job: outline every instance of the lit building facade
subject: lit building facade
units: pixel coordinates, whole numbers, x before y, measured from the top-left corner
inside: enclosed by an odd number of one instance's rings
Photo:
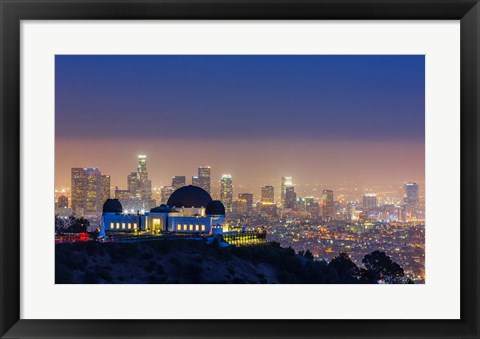
[[[293,178],[290,176],[285,176],[287,177],[282,177],[281,188],[281,207],[285,208],[289,208],[287,207],[286,206],[286,192],[287,188],[292,187],[293,187]]]
[[[96,212],[101,211],[102,186],[101,183],[101,171],[97,168],[71,168],[71,199],[73,212],[80,216],[84,216],[85,213]]]
[[[111,188],[111,179],[109,175],[101,175],[101,198],[100,205],[101,203],[102,207],[106,200],[110,198],[111,192],[110,194]]]
[[[68,197],[61,195],[63,196],[59,196],[57,202],[57,208],[68,208]]]
[[[334,195],[332,190],[323,190],[322,197],[322,217],[327,218],[334,218],[335,216],[334,201]]]
[[[295,208],[297,197],[297,195],[295,191],[293,186],[289,186],[285,188],[286,190],[283,204],[284,208],[292,209],[296,209]]]
[[[305,197],[305,206],[306,212],[311,213],[309,214],[313,217],[316,217],[320,215],[320,207],[318,203],[316,202],[314,197]]]
[[[232,176],[228,174],[224,174],[221,178],[221,182],[220,199],[228,212],[232,210],[233,196],[233,187]]]
[[[252,212],[253,208],[253,202],[254,204],[253,198],[253,194],[251,193],[242,193],[238,194],[238,200],[244,200],[246,203],[247,208],[247,212]]]
[[[203,189],[209,193],[210,195],[211,189],[211,167],[209,166],[200,166],[198,169],[198,176],[196,177],[197,181],[197,186]],[[193,177],[192,180],[192,184],[195,185],[193,182]]]
[[[142,203],[142,208],[147,209],[153,206],[154,202],[152,200],[152,193],[151,180],[149,180],[148,176],[147,163],[147,159],[146,155],[138,155],[137,176],[139,186],[137,188],[137,198],[139,198]]]
[[[269,185],[266,185],[261,187],[261,202],[264,203],[274,204],[275,201],[274,196],[274,187]]]
[[[406,219],[415,219],[418,217],[419,197],[419,189],[417,184],[413,182],[406,182],[405,185],[405,196],[404,200],[405,206],[405,215]]]
[[[186,177],[184,176],[176,176],[172,177],[172,182],[171,186],[176,190],[186,185]]]
[[[131,172],[127,177],[127,183],[128,191],[130,192],[130,196],[133,197],[137,197],[137,189],[139,186],[138,180],[137,177],[137,172]]]
[[[181,188],[177,190],[171,195],[166,204],[155,207],[144,213],[131,214],[125,213],[124,209],[119,200],[115,199],[109,199],[104,203],[101,224],[100,237],[105,237],[108,232],[150,232],[155,234],[164,233],[220,234],[224,233],[225,215],[225,209],[223,205],[220,201],[213,201],[208,193],[201,188],[190,185]]]
[[[173,193],[176,189],[172,186],[165,186],[161,187],[161,204],[166,204],[168,200]]]
[[[373,209],[377,207],[377,195],[374,193],[363,194],[363,208],[364,210],[368,210]]]
[[[295,206],[295,210],[300,211],[306,211],[306,202],[304,197],[299,197],[296,199]]]
[[[248,207],[247,200],[245,199],[238,199],[232,203],[232,210],[234,213],[238,213],[243,214],[248,213]]]

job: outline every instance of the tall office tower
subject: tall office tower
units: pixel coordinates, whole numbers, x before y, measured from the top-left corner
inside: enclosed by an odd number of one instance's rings
[[[192,176],[192,185],[194,186],[201,187],[200,180],[198,176]]]
[[[165,186],[161,187],[161,204],[166,204],[168,200],[175,190],[176,189],[172,186]],[[179,207],[183,207],[181,206],[176,206]]]
[[[366,210],[372,209],[377,207],[377,195],[374,193],[368,193],[363,195],[363,208]]]
[[[306,211],[310,213],[312,216],[313,217],[318,217],[320,213],[320,207],[318,203],[316,202],[314,197],[306,197],[305,199]]]
[[[210,193],[211,185],[211,167],[209,166],[200,166],[198,169],[198,180],[199,185],[198,186],[202,188],[209,193]],[[192,181],[193,183],[193,178]]]
[[[143,208],[141,203],[140,200],[135,197],[131,194],[130,190],[119,189],[116,185],[114,192],[114,198],[119,200],[124,210],[128,211],[131,213],[135,213]]]
[[[145,209],[152,207],[152,195],[151,180],[148,179],[147,163],[147,159],[146,155],[138,155],[137,176],[138,182],[139,184],[140,198]],[[138,190],[137,193],[138,195]]]
[[[285,206],[286,202],[286,191],[287,187],[293,187],[293,180],[291,176],[285,176],[287,177],[282,177],[281,188],[281,206],[284,208],[288,208]]]
[[[133,197],[137,197],[137,193],[139,185],[138,179],[137,176],[137,172],[131,172],[127,177],[127,185],[128,189],[130,192],[130,196]]]
[[[87,187],[86,172],[84,168],[71,168],[71,203],[73,212],[78,215],[83,216],[85,212],[86,208],[86,197]]]
[[[322,201],[322,215],[323,217],[327,217],[334,218],[335,216],[334,204],[333,191],[331,190],[323,190],[321,203]]]
[[[57,208],[68,208],[68,197],[62,195],[58,197],[57,206]]]
[[[356,214],[355,216],[357,204],[354,202],[349,202],[347,205],[348,216],[350,220],[355,220],[356,216]]]
[[[238,200],[245,200],[246,202],[247,207],[247,212],[251,212],[253,209],[253,194],[251,193],[240,193],[242,194],[238,194]]]
[[[172,177],[172,184],[171,186],[176,190],[186,185],[186,177],[184,176],[176,176]]]
[[[231,211],[232,209],[233,197],[233,191],[232,176],[228,174],[224,174],[221,178],[221,182],[220,199],[225,207],[226,211]]]
[[[232,211],[235,213],[241,213],[243,214],[248,212],[248,205],[246,200],[244,199],[240,199],[240,198],[238,199],[232,203]]]
[[[306,211],[306,202],[304,197],[299,197],[296,199],[295,206],[295,210],[300,211]]]
[[[100,202],[102,207],[106,200],[110,198],[111,179],[109,175],[101,175],[101,195]]]
[[[284,200],[284,208],[295,209],[296,199],[297,201],[297,196],[294,190],[294,187],[292,186],[287,186],[286,189]]]
[[[101,173],[99,169],[95,168],[71,168],[71,192],[72,208],[75,213],[81,216],[89,212],[96,212],[101,211],[102,206],[101,203]]]
[[[274,187],[269,185],[266,185],[261,187],[261,201],[262,203],[273,204],[274,202]]]
[[[123,190],[118,188],[116,185],[114,193],[114,198],[116,199],[123,200],[130,199],[132,198],[130,190]],[[123,206],[123,203],[122,204]]]
[[[404,197],[406,217],[408,219],[413,219],[417,218],[418,209],[419,201],[418,195],[419,189],[417,184],[413,182],[409,182],[405,183],[405,199]]]

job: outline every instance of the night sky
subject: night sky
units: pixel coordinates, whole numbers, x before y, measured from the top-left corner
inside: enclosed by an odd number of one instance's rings
[[[424,56],[208,56],[56,56],[56,186],[69,185],[71,167],[99,167],[103,173],[112,175],[112,185],[125,186],[126,176],[136,168],[136,154],[147,153],[150,176],[154,186],[169,184],[172,175],[195,176],[198,165],[210,164],[215,181],[224,173],[233,174],[234,184],[249,186],[278,183],[281,176],[292,175],[297,183],[378,182],[424,180],[424,119],[425,73]]]

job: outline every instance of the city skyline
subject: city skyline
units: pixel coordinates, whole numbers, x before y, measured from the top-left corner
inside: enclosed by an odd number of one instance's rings
[[[424,178],[424,56],[56,56],[56,187],[69,186],[71,167],[97,167],[111,176],[111,186],[125,187],[124,177],[133,162],[125,161],[141,153],[149,156],[149,175],[154,187],[170,185],[172,176],[185,176],[189,180],[200,165],[210,165],[215,183],[226,173],[237,179],[236,184],[251,187],[277,183],[271,180],[287,175],[296,177],[299,184],[311,184],[352,181],[359,183],[401,182],[407,180],[422,182]]]
[[[336,183],[308,184],[299,184],[299,178],[290,176],[283,176],[280,178],[272,178],[272,182],[258,186],[254,186],[254,190],[258,190],[258,192],[252,194],[261,196],[263,187],[277,187],[278,191],[274,193],[275,202],[283,207],[285,203],[286,195],[290,188],[296,189],[300,189],[304,186],[324,187],[323,191],[318,192],[318,200],[322,197],[325,192],[331,189],[327,187],[348,186],[359,188],[363,187],[364,191],[359,192],[363,197],[376,196],[377,193],[370,192],[371,188],[377,186],[389,186],[401,184],[403,186],[411,182],[420,187],[425,186],[423,181],[404,180],[400,182],[380,183],[372,185],[365,185],[352,182]],[[234,188],[244,193],[248,190],[246,186],[237,184],[238,178],[233,178],[232,174],[222,174],[219,178],[211,177],[212,166],[198,166],[197,171],[208,170],[208,175],[203,176],[204,181],[200,180],[198,175],[192,176],[190,181],[186,176],[172,176],[169,184],[153,187],[148,178],[148,171],[145,178],[148,183],[148,196],[147,200],[151,198],[151,192],[155,191],[159,191],[163,188],[169,188],[174,190],[187,185],[193,185],[204,189],[211,194],[221,196],[224,188],[224,180],[227,178],[229,187],[228,192]],[[107,182],[111,194],[115,190],[126,190],[132,192],[135,197],[137,189],[136,186],[137,172],[131,172],[126,177],[124,185],[115,185],[111,184],[111,176],[103,171],[98,167],[85,167],[83,168],[71,168],[71,181],[74,177],[74,171],[96,172],[100,176],[98,180],[102,185],[101,191],[104,196],[109,195],[105,191],[103,179]],[[146,169],[147,160],[147,155],[138,155],[138,161],[142,161]],[[424,193],[422,188],[422,192],[418,191],[415,194],[423,197]],[[74,187],[73,183],[66,188]],[[56,188],[56,192],[63,190]],[[132,178],[134,182],[132,186]],[[299,193],[293,190],[292,192]]]
[[[55,281],[63,283],[425,283],[425,55],[56,55],[55,60],[55,242],[59,268]],[[253,261],[245,264],[245,270],[219,265],[220,250],[231,254],[248,252]],[[70,243],[86,243],[86,263],[79,273],[67,254]],[[87,250],[96,246],[103,259],[93,258]],[[259,252],[268,256],[261,266]],[[132,263],[126,275],[125,262]],[[116,252],[130,245],[132,250]]]

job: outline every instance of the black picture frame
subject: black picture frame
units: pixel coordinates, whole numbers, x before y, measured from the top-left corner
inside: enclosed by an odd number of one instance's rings
[[[1,35],[0,42],[1,67],[0,110],[0,239],[1,243],[0,272],[0,335],[4,338],[181,338],[209,337],[242,338],[307,338],[480,338],[479,226],[478,206],[479,186],[479,157],[480,23],[480,6],[476,0],[281,0],[274,1],[224,0],[141,0],[0,0]],[[219,19],[242,20],[257,19],[286,20],[460,20],[461,24],[461,320],[456,320],[93,320],[26,320],[20,319],[20,145],[20,20],[77,20],[87,20]],[[392,296],[391,308],[398,301]]]

